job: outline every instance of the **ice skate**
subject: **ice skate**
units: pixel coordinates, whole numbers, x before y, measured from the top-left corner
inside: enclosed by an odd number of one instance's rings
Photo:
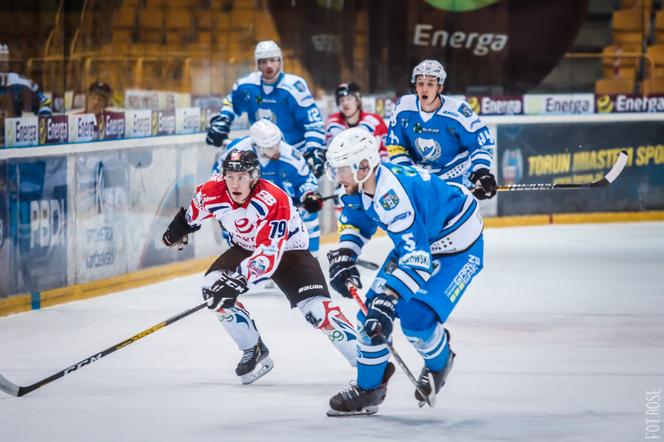
[[[270,357],[268,348],[263,343],[260,337],[256,345],[248,349],[244,350],[243,356],[236,369],[236,374],[241,377],[241,382],[246,385],[252,383],[272,370],[274,364]]]
[[[429,403],[431,407],[434,407],[436,402],[436,395],[444,385],[447,377],[452,368],[455,355],[455,353],[450,349],[447,363],[443,369],[439,371],[431,371],[425,366],[422,370],[418,380],[418,384],[423,393],[427,394],[427,398],[422,397],[418,390],[415,390],[415,396],[418,401],[418,405],[420,408]],[[434,385],[435,389],[430,388]]]
[[[375,414],[378,411],[379,405],[385,400],[387,383],[395,371],[394,365],[388,361],[384,374],[382,382],[377,388],[369,390],[364,390],[355,384],[351,384],[351,387],[338,393],[331,398],[329,403],[331,408],[328,410],[327,415],[333,417],[344,416],[367,415]]]

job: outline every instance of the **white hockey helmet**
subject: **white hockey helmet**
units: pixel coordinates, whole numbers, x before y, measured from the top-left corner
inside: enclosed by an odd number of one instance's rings
[[[282,59],[282,53],[280,48],[277,43],[271,40],[267,40],[265,41],[260,41],[257,45],[255,49],[255,58],[256,64],[260,59],[277,58]]]
[[[328,147],[326,156],[327,160],[326,165],[326,173],[333,182],[336,178],[336,170],[343,167],[350,167],[356,183],[362,184],[369,178],[369,174],[361,180],[358,179],[357,173],[360,169],[361,162],[365,160],[368,162],[368,169],[374,169],[380,162],[379,147],[377,138],[371,133],[364,128],[357,127],[344,130],[334,137]]]
[[[443,85],[445,81],[447,75],[445,70],[442,64],[435,60],[424,60],[414,67],[411,77],[411,84],[415,84],[417,76],[422,75],[437,78],[439,85]]]
[[[261,149],[267,149],[272,148],[278,145],[282,139],[282,131],[273,123],[266,119],[259,119],[253,124],[251,126],[249,130],[250,136],[257,147]]]

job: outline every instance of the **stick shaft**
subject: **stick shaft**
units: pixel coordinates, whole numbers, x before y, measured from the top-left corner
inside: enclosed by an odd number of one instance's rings
[[[6,393],[18,397],[23,396],[41,387],[96,361],[141,339],[181,319],[190,315],[207,306],[205,302],[169,318],[127,339],[100,352],[94,354],[56,373],[33,384],[26,386],[19,386],[14,384],[7,380],[4,376],[0,375],[0,389]]]

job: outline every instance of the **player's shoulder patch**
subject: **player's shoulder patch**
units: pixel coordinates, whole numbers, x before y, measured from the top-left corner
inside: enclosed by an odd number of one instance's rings
[[[379,198],[379,202],[384,209],[389,211],[397,207],[399,203],[399,198],[393,188],[389,190]]]
[[[464,102],[463,101],[457,110],[457,111],[461,114],[468,118],[472,117],[473,113],[472,109]]]

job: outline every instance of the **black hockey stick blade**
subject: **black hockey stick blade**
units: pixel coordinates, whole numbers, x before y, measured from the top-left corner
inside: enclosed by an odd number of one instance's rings
[[[207,306],[207,302],[203,303],[176,315],[149,328],[117,344],[76,363],[48,377],[28,386],[20,386],[13,383],[0,374],[0,390],[12,396],[21,397],[45,385],[96,361],[145,337],[160,329],[165,327]]]
[[[358,265],[367,269],[372,270],[377,270],[381,267],[379,265],[370,261],[365,260],[361,259],[357,259],[357,265]]]
[[[497,191],[518,191],[541,190],[574,189],[579,189],[601,187],[607,186],[616,180],[626,166],[628,159],[628,155],[626,151],[622,151],[614,164],[607,174],[601,179],[590,183],[570,184],[557,184],[553,183],[531,184],[523,184],[501,185],[497,187]]]

